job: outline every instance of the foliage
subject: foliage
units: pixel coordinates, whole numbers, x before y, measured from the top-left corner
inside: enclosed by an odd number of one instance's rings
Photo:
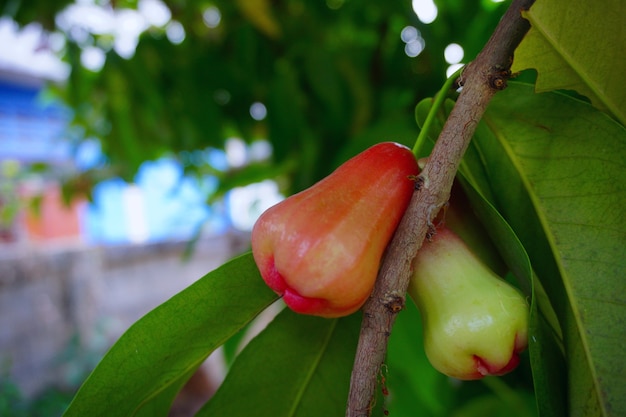
[[[623,60],[614,46],[622,42],[623,5],[613,2],[607,19],[597,17],[599,7],[577,2],[539,0],[527,15],[534,28],[520,47],[516,69],[537,68],[537,84],[513,83],[495,96],[464,159],[458,177],[474,209],[511,273],[507,275],[531,298],[530,348],[518,369],[505,377],[465,383],[451,380],[435,372],[424,358],[419,313],[411,304],[400,316],[391,336],[387,361],[380,374],[382,390],[376,404],[379,415],[386,407],[396,416],[497,416],[505,413],[523,416],[626,416],[626,365],[620,351],[626,328],[624,269],[626,243],[624,161],[626,157],[623,92],[614,78]],[[222,23],[212,30],[200,21],[206,3],[168,1],[173,17],[182,23],[188,35],[180,45],[171,44],[157,27],[144,34],[132,59],[122,59],[111,50],[102,71],[94,73],[79,66],[80,45],[69,41],[66,57],[74,69],[67,87],[59,91],[76,110],[75,124],[83,129],[82,137],[99,136],[115,173],[130,178],[141,162],[163,155],[223,146],[225,138],[235,134],[251,142],[260,137],[270,141],[274,149],[271,171],[253,165],[239,169],[255,174],[221,176],[224,190],[234,181],[255,181],[269,176],[287,178],[285,192],[299,191],[363,148],[386,139],[411,144],[433,103],[429,98],[441,83],[444,65],[438,55],[449,42],[461,39],[468,56],[475,56],[503,11],[464,1],[439,2],[439,20],[428,27],[416,21],[409,2],[344,2],[260,1],[215,2],[222,14]],[[249,253],[224,264],[141,319],[122,336],[84,384],[65,415],[166,416],[172,400],[185,381],[212,351],[230,339],[238,341],[248,324],[277,298],[263,283]],[[342,415],[359,323],[358,315],[329,320],[296,315],[285,309],[235,359],[225,382],[198,415]],[[399,31],[409,23],[419,27],[428,47],[416,60],[407,59],[398,38]],[[563,28],[562,9],[585,30],[585,43]],[[255,100],[266,104],[269,116],[263,121],[252,120],[247,110]],[[445,107],[429,135],[434,140],[450,106]],[[552,91],[535,94],[534,89],[550,90],[567,87],[578,93]],[[202,173],[202,167],[188,164],[187,170]],[[534,82],[530,71],[520,77]],[[550,80],[551,69],[560,74]]]
[[[4,416],[19,417],[45,417],[60,416],[66,410],[72,399],[74,392],[60,390],[55,388],[51,388],[41,393],[35,398],[31,400],[26,400],[21,394],[18,387],[8,379],[3,378],[0,382],[0,415]]]
[[[442,50],[451,42],[462,43],[467,56],[474,56],[497,23],[505,5],[481,6],[481,1],[448,1],[439,5],[438,25],[422,25],[412,11],[410,2],[375,2],[363,7],[359,2],[282,0],[272,3],[271,9],[257,7],[264,1],[166,1],[174,20],[182,23],[187,36],[178,46],[168,39],[164,27],[152,27],[140,37],[135,53],[130,59],[121,58],[111,46],[111,35],[90,33],[87,27],[75,27],[76,32],[88,32],[86,41],[69,34],[64,57],[72,69],[68,82],[55,90],[75,111],[73,135],[78,139],[99,137],[108,159],[108,173],[131,180],[142,162],[168,155],[179,158],[190,173],[204,174],[210,166],[197,166],[184,158],[187,153],[211,147],[221,149],[227,137],[238,136],[250,142],[260,138],[269,140],[273,147],[273,171],[250,165],[220,176],[223,189],[263,179],[283,176],[284,193],[301,190],[327,174],[347,157],[382,139],[411,144],[417,132],[410,116],[417,101],[434,93],[443,80],[446,66]],[[400,36],[402,28],[410,25],[417,27],[427,46],[418,59],[407,58]],[[88,70],[81,63],[81,50],[89,45],[106,50],[106,61],[99,73]],[[50,22],[67,1],[51,1],[39,9],[39,21]],[[218,8],[221,15],[220,25],[212,29],[203,23],[203,14],[209,6]],[[259,122],[250,117],[249,108],[256,101],[267,106],[267,118]],[[13,16],[25,25],[35,17],[27,6],[18,7]],[[116,8],[136,7],[136,1],[112,2]],[[0,0],[0,11],[12,11],[7,0]],[[76,191],[85,191],[84,184]]]
[[[623,30],[619,30],[626,14],[626,4],[618,0],[607,2],[602,8],[581,0],[566,3],[540,1],[525,15],[532,25],[531,31],[517,50],[513,71],[529,68],[537,68],[539,72],[536,85],[537,92],[559,89],[575,90],[589,99],[598,108],[606,111],[622,123],[626,123],[626,92],[621,88],[615,88],[622,83],[620,76],[626,69],[626,61],[612,58],[616,52],[626,41],[626,35]],[[568,11],[564,14],[560,12],[565,5]]]
[[[625,365],[617,351],[623,332],[621,318],[626,317],[626,309],[619,299],[626,289],[626,285],[620,277],[626,266],[623,256],[626,228],[621,220],[624,213],[625,183],[612,180],[624,173],[623,158],[626,153],[625,131],[623,127],[586,104],[554,94],[536,96],[512,88],[494,99],[492,107],[484,119],[491,132],[484,131],[477,135],[476,145],[490,170],[507,174],[497,176],[489,175],[494,204],[509,222],[528,252],[533,266],[549,298],[560,323],[568,367],[570,408],[583,411],[584,415],[607,414],[626,407],[626,400],[615,389],[623,384],[621,376]],[[549,112],[558,107],[559,113]]]

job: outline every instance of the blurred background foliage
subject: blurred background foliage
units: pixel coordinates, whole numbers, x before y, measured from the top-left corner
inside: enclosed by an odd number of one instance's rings
[[[278,179],[283,194],[290,194],[311,185],[349,157],[373,143],[389,140],[412,144],[418,132],[414,119],[414,107],[422,98],[432,96],[444,81],[449,64],[444,58],[444,50],[451,42],[461,45],[465,54],[462,63],[472,59],[485,43],[509,2],[486,0],[438,0],[436,20],[426,25],[415,12],[420,7],[431,4],[429,0],[370,2],[347,0],[168,0],[158,4],[167,6],[166,19],[147,26],[139,35],[135,48],[120,53],[114,33],[98,30],[90,20],[68,24],[63,14],[71,7],[94,2],[109,13],[120,15],[129,9],[139,10],[155,0],[127,1],[115,0],[70,3],[66,0],[0,1],[0,12],[23,25],[38,22],[47,31],[65,39],[59,52],[71,68],[67,81],[49,88],[75,112],[70,136],[77,146],[84,140],[98,139],[106,160],[68,183],[71,191],[88,193],[96,182],[116,175],[130,181],[143,162],[166,156],[178,159],[189,175],[213,175],[219,179],[219,188],[211,197],[220,196],[229,189],[269,178]],[[207,149],[224,149],[229,137],[242,138],[248,145],[261,141],[271,144],[271,157],[251,159],[225,170],[214,168],[203,152]],[[86,65],[85,55],[95,53],[105,59],[100,65]]]

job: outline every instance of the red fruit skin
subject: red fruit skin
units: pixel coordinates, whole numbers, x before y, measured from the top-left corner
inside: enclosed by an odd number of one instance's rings
[[[417,163],[409,148],[392,142],[384,142],[373,146],[344,163],[327,177],[309,188],[284,200],[263,213],[253,228],[251,240],[253,256],[263,278],[270,288],[283,297],[286,304],[296,312],[326,317],[338,317],[350,314],[359,309],[370,294],[374,284],[382,255],[410,201],[414,186],[410,177],[419,174]]]

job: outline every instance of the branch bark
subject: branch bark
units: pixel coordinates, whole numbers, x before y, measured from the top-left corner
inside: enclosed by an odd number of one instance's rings
[[[370,417],[381,367],[386,354],[388,338],[397,314],[404,308],[412,261],[427,234],[429,226],[441,207],[447,202],[457,169],[479,121],[495,92],[506,88],[515,49],[531,26],[521,15],[522,10],[528,10],[535,0],[513,0],[488,42],[473,62],[464,69],[460,81],[463,89],[416,184],[416,188],[409,206],[403,217],[383,259],[374,290],[363,308],[363,320],[351,380],[346,417]]]

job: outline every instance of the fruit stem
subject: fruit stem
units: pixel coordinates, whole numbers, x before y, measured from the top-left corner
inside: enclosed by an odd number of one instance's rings
[[[462,67],[450,76],[444,83],[442,87],[435,97],[426,119],[419,134],[413,147],[412,151],[416,158],[420,157],[422,149],[426,141],[430,127],[435,119],[437,113],[445,101],[448,92],[461,73],[464,67]]]

